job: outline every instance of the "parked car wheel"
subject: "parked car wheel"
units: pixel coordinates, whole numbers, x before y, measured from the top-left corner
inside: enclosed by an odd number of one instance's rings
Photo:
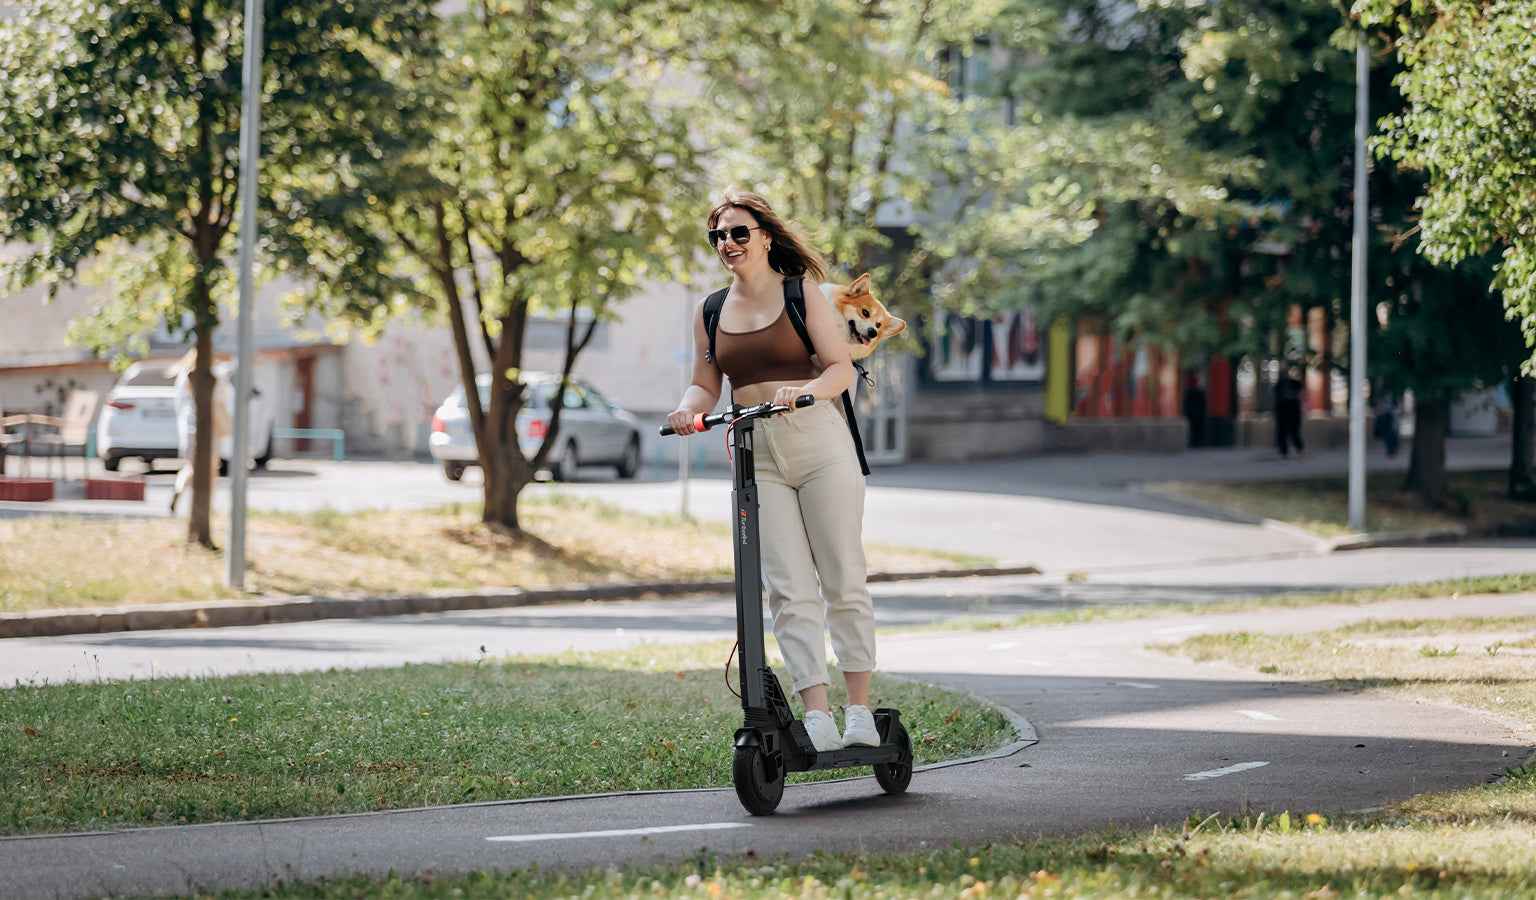
[[[466,463],[453,460],[445,460],[443,464],[445,475],[448,480],[456,482],[461,479],[466,469]]]
[[[262,470],[266,469],[273,456],[273,438],[269,437],[262,454],[254,459],[254,463],[257,468]]]
[[[622,458],[616,467],[618,476],[624,479],[634,478],[638,472],[640,464],[640,444],[638,438],[633,437],[626,445]]]
[[[565,443],[556,462],[551,468],[551,476],[558,481],[574,481],[577,469],[579,464],[576,445],[574,441]]]
[[[103,465],[106,470],[112,472],[119,471],[121,464],[122,458],[118,456],[108,456],[103,459]]]

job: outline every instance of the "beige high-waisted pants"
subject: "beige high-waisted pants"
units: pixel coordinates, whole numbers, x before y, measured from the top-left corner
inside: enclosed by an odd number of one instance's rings
[[[840,671],[866,672],[875,668],[874,607],[866,584],[867,568],[862,539],[865,485],[847,423],[832,401],[821,401],[810,407],[759,421],[755,427],[754,458],[758,485],[762,572],[768,596],[773,631],[792,678],[792,692],[827,682],[825,636],[828,629]]]

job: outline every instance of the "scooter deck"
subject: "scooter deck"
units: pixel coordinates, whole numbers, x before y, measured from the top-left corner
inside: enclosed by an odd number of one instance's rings
[[[813,761],[803,769],[791,769],[791,771],[814,771],[905,762],[903,749],[895,744],[884,744],[874,747],[851,747],[833,751],[815,752]]]

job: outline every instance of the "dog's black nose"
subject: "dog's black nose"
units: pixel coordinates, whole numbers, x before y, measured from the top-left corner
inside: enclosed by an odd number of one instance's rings
[[[879,327],[871,327],[865,330],[868,338],[873,339],[879,334]]]

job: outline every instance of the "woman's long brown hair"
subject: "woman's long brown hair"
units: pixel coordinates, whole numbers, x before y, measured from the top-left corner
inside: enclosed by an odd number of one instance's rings
[[[816,283],[824,282],[827,277],[826,263],[820,254],[808,246],[798,230],[779,216],[764,197],[731,185],[723,191],[720,199],[710,212],[707,220],[709,229],[716,228],[719,220],[726,210],[733,207],[744,209],[753,215],[759,226],[771,236],[772,244],[768,253],[768,261],[771,268],[783,275],[809,277]]]

